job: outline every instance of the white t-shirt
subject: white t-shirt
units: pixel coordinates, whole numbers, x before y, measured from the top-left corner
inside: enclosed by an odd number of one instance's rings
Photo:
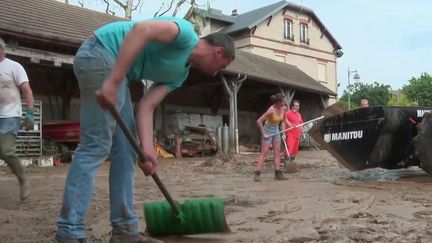
[[[21,117],[22,115],[21,99],[20,92],[20,85],[25,82],[28,82],[28,78],[26,73],[22,65],[18,63],[7,58],[0,62],[0,118],[13,117]]]

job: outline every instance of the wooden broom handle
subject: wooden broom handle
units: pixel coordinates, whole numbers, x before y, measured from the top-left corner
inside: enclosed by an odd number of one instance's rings
[[[119,114],[116,108],[112,106],[108,109],[116,121],[119,125],[131,145],[139,156],[139,159],[145,163],[147,163],[143,152],[142,151],[135,138],[132,134]],[[153,179],[164,196],[169,203],[172,209],[177,216],[180,212],[179,209],[177,205],[162,182],[156,173],[156,172],[151,175]]]

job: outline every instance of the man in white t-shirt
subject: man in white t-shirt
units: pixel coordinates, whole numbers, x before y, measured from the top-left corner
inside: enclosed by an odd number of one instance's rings
[[[5,50],[6,46],[4,41],[0,37],[0,159],[4,160],[18,178],[20,185],[20,197],[22,201],[27,199],[30,193],[29,184],[26,178],[24,169],[16,153],[16,137],[20,128],[22,113],[21,96],[20,91],[21,91],[27,103],[27,109],[24,122],[26,130],[32,129],[34,121],[33,113],[34,99],[27,75],[23,67],[18,63],[5,57]]]

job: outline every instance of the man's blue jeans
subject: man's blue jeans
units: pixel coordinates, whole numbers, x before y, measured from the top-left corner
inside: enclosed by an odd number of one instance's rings
[[[135,167],[137,156],[124,135],[109,112],[102,110],[96,101],[95,92],[100,89],[104,81],[111,72],[115,60],[96,39],[89,39],[83,43],[76,55],[74,61],[74,72],[79,82],[81,106],[80,133],[80,141],[71,164],[66,181],[61,212],[57,222],[58,226],[58,235],[65,238],[76,239],[85,238],[85,217],[92,195],[96,174],[99,167],[107,158],[111,151],[111,161],[109,175],[110,217],[113,233],[138,235],[138,218],[133,209],[133,191]],[[123,80],[119,89],[116,107],[130,130],[135,134],[135,124],[132,105],[126,79]]]

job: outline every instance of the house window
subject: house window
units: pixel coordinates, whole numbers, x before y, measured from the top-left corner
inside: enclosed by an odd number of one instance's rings
[[[288,39],[289,40],[294,41],[293,28],[293,24],[292,20],[286,19],[284,19],[284,39]]]
[[[300,26],[300,42],[305,44],[309,44],[308,29],[308,28],[307,24],[301,23]]]

